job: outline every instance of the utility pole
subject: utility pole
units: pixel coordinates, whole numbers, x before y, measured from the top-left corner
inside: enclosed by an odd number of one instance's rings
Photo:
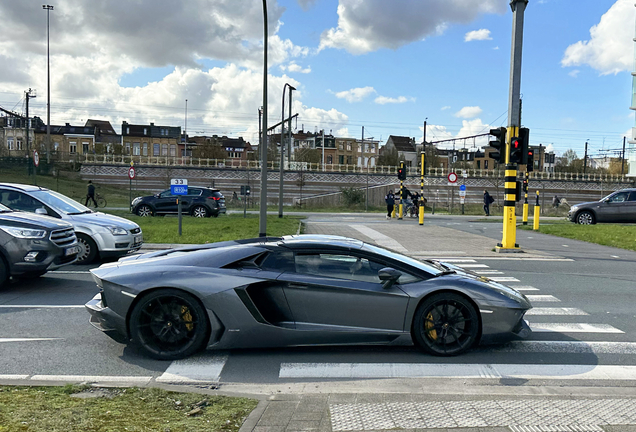
[[[626,137],[624,135],[623,140],[623,144],[621,162],[621,175],[625,174],[624,173],[625,154]]]
[[[25,91],[26,107],[26,118],[25,122],[26,147],[27,169],[27,174],[30,175],[33,171],[34,179],[35,184],[35,166],[32,165],[30,142],[29,141],[29,129],[30,125],[29,114],[29,100],[36,97],[36,94],[32,95],[32,89],[30,87],[26,93]]]
[[[366,165],[366,193],[365,208],[365,212],[368,212],[369,190],[369,170],[368,163],[364,165]],[[362,126],[361,150],[362,160],[363,162],[364,160],[364,126]]]
[[[583,174],[586,174],[587,163],[588,153],[588,143],[586,140],[585,147],[584,161]]]
[[[322,157],[323,169],[323,173],[326,169],[325,152],[325,140],[324,127],[322,130]]]
[[[511,138],[519,136],[521,108],[520,101],[521,72],[522,58],[524,13],[529,0],[511,0],[510,5],[513,15],[510,79],[509,89],[508,122],[506,141],[504,192],[504,209],[503,234],[501,243],[497,244],[496,251],[501,252],[519,251],[519,246],[516,242],[516,218],[515,214],[517,165],[510,162],[511,144]]]
[[[188,100],[186,98],[185,100],[185,114],[184,133],[184,157],[187,157],[187,104]]]
[[[259,231],[259,237],[266,237],[267,211],[267,123],[267,109],[268,111],[267,98],[268,62],[267,58],[268,36],[267,7],[266,0],[263,0],[264,28],[264,39],[263,43],[264,47],[263,91],[263,123],[261,144],[259,148],[261,155],[261,170],[260,193]]]
[[[49,37],[50,21],[49,19],[50,11],[54,9],[54,6],[50,5],[45,5],[41,6],[47,11],[47,147],[46,145],[47,153],[47,164],[50,163],[51,144],[50,137],[50,62],[49,41]]]

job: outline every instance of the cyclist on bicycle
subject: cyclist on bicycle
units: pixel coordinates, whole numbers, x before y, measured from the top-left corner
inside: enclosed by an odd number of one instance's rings
[[[89,200],[92,200],[94,204],[95,208],[98,208],[98,204],[95,198],[95,186],[93,185],[91,180],[88,181],[87,190],[87,194],[85,204],[85,206],[89,206],[88,205]]]

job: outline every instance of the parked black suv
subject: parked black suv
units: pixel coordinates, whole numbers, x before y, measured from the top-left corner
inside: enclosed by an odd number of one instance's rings
[[[70,264],[76,260],[79,249],[73,226],[67,222],[46,216],[18,211],[13,211],[0,203],[0,288],[10,276],[36,277],[61,266]]]
[[[132,209],[133,213],[143,217],[164,214],[176,214],[178,211],[177,198],[181,199],[182,207],[182,211],[195,217],[216,217],[221,213],[226,213],[225,199],[219,190],[206,187],[188,187],[188,195],[172,195],[170,190],[166,190],[153,196],[137,197],[132,202]]]

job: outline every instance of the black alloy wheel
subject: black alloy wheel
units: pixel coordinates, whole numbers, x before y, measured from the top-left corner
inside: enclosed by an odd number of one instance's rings
[[[586,225],[595,224],[595,220],[594,216],[591,212],[587,211],[582,211],[577,215],[576,220],[578,224],[584,224]]]
[[[450,293],[441,293],[432,296],[423,302],[418,308],[415,314],[412,331],[413,336],[417,345],[429,354],[441,356],[451,356],[458,355],[470,349],[477,339],[479,328],[479,318],[474,306],[465,298],[459,295]]]
[[[174,360],[187,357],[197,352],[203,348],[209,336],[210,326],[207,313],[196,298],[189,294],[176,289],[160,289],[145,296],[136,304],[130,316],[130,328],[132,340],[150,357],[161,360]]]
[[[89,264],[93,262],[97,258],[98,252],[97,245],[90,237],[85,234],[77,234],[77,239],[79,248],[79,252],[77,258],[76,264]]]
[[[136,214],[141,217],[144,217],[153,216],[153,212],[151,208],[147,205],[140,205],[136,210]]]
[[[199,218],[202,218],[209,217],[209,213],[206,207],[200,205],[195,207],[194,207],[192,211],[192,216]]]

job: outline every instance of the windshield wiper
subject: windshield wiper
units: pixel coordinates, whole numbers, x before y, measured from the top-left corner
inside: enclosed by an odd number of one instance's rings
[[[92,213],[94,212],[91,210],[86,210],[88,211],[78,212],[67,213],[67,215],[78,215]]]
[[[437,274],[433,275],[433,277],[438,277],[451,274],[455,274],[456,272],[456,271],[448,269],[449,270],[445,270]]]

